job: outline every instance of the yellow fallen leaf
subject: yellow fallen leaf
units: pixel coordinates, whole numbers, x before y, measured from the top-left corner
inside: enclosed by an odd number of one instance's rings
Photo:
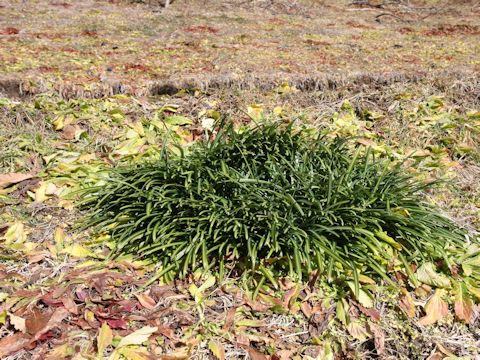
[[[58,256],[58,252],[55,246],[56,245],[50,244],[46,244],[46,246],[48,250],[51,254],[51,255],[55,260]]]
[[[37,203],[41,203],[48,199],[48,195],[47,197],[46,192],[48,185],[48,183],[44,182],[42,182],[35,192],[35,202]]]
[[[148,360],[152,358],[150,353],[144,348],[133,349],[128,347],[124,347],[119,350],[120,354],[124,356],[127,360]]]
[[[235,325],[241,327],[239,326],[248,327],[262,327],[266,326],[265,322],[261,320],[251,319],[244,319],[235,322]]]
[[[205,290],[211,287],[215,284],[215,277],[212,275],[210,275],[203,284],[199,287],[198,287],[194,284],[191,285],[188,290],[189,290],[190,294],[194,297],[196,303],[199,303],[203,301],[203,294]]]
[[[358,340],[363,341],[371,337],[371,334],[369,333],[364,325],[358,321],[353,321],[347,325],[347,329],[351,336]]]
[[[30,242],[26,242],[22,243],[14,243],[10,245],[9,246],[10,249],[23,252],[23,253],[28,254],[34,250],[38,245],[38,243]]]
[[[263,104],[253,104],[247,107],[247,114],[254,120],[260,120],[263,116],[264,111]]]
[[[97,338],[97,344],[98,354],[100,358],[103,354],[104,350],[112,343],[113,335],[112,331],[107,322],[103,322],[103,323],[99,331]]]
[[[58,131],[63,129],[64,125],[64,117],[63,115],[59,115],[53,122],[54,128]]]
[[[273,113],[278,116],[286,115],[285,114],[283,107],[279,106],[277,106],[273,109]]]
[[[122,338],[118,344],[117,348],[120,348],[125,346],[134,345],[140,345],[144,342],[147,341],[150,336],[158,330],[158,329],[159,328],[155,327],[146,326]]]
[[[208,345],[209,350],[210,350],[215,357],[220,360],[224,360],[225,358],[225,350],[222,344],[216,341],[210,341]]]
[[[25,242],[26,238],[26,234],[23,223],[17,222],[12,225],[9,228],[5,234],[4,237],[6,245],[8,245],[14,243],[20,243]]]
[[[7,316],[8,314],[6,310],[2,310],[4,311],[0,312],[0,325],[4,325],[6,322]]]
[[[66,236],[65,235],[64,229],[60,227],[57,227],[54,234],[55,246],[57,250],[57,252],[62,250],[63,249]]]
[[[45,360],[53,360],[64,359],[68,358],[73,355],[75,350],[74,349],[70,344],[66,343],[65,344],[57,346],[50,353],[49,352],[45,358]]]
[[[61,251],[62,254],[66,254],[70,255],[74,257],[82,258],[87,257],[95,257],[95,254],[87,248],[79,244],[74,244],[67,247]]]
[[[299,90],[294,86],[290,86],[290,84],[286,81],[276,88],[276,92],[282,95],[284,95],[296,92]]]
[[[84,316],[85,320],[90,321],[90,322],[95,320],[95,315],[92,311],[88,310],[86,310],[84,314]]]
[[[81,262],[74,267],[74,269],[79,269],[94,266],[99,264],[99,262],[95,260],[86,260]]]

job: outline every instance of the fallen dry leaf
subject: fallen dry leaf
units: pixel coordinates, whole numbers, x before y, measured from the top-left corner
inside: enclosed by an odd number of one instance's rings
[[[359,304],[357,304],[357,306],[361,312],[370,318],[375,321],[379,321],[380,319],[380,312],[374,308],[366,308]]]
[[[128,335],[121,339],[117,347],[118,348],[125,346],[132,345],[139,345],[148,340],[149,337],[159,329],[155,327],[146,326]]]
[[[113,335],[113,334],[111,329],[106,322],[104,322],[101,327],[98,334],[97,339],[97,345],[98,353],[99,357],[101,357],[106,347],[110,345],[112,343]]]
[[[281,350],[275,353],[275,355],[281,360],[288,360],[292,359],[292,355],[294,354],[294,351],[290,350]]]
[[[225,359],[225,351],[224,346],[220,343],[216,341],[210,341],[208,345],[209,350],[210,350],[215,357],[216,359],[223,360]]]
[[[9,173],[5,174],[0,174],[0,189],[4,188],[23,181],[34,177],[34,175],[30,173]]]
[[[132,360],[153,360],[157,358],[152,355],[146,349],[142,348],[137,349],[133,349],[126,347],[125,347],[121,349],[120,348],[119,353],[125,357],[125,359]]]
[[[76,131],[76,127],[72,125],[68,125],[64,127],[62,133],[62,138],[66,140],[73,140],[75,137]]]
[[[406,315],[411,318],[415,317],[415,305],[411,296],[406,289],[402,289],[402,295],[400,296],[399,305],[400,308],[405,314]]]
[[[50,314],[44,313],[37,309],[35,309],[32,313],[27,315],[26,318],[26,329],[27,333],[33,336],[46,326],[50,318]]]
[[[64,306],[69,312],[75,315],[79,314],[78,313],[78,307],[74,301],[71,297],[64,297],[61,299]]]
[[[223,329],[228,331],[230,329],[234,322],[235,312],[236,314],[237,307],[233,307],[228,310],[226,315],[224,324]]]
[[[19,332],[10,336],[5,337],[0,340],[0,358],[3,358],[20,350],[32,342],[32,338],[25,334]]]
[[[34,339],[35,341],[39,339],[42,335],[54,328],[58,326],[68,315],[68,311],[64,308],[57,308],[50,318],[46,324],[35,334]]]
[[[302,302],[301,306],[301,310],[306,317],[309,318],[311,317],[312,313],[312,306],[307,302]]]
[[[251,347],[247,345],[239,343],[237,343],[237,345],[247,351],[248,354],[251,360],[267,360],[270,358],[269,357]]]
[[[135,294],[135,295],[140,303],[143,307],[150,310],[155,308],[156,304],[155,300],[148,295],[146,294]]]
[[[456,291],[454,307],[456,317],[460,320],[470,323],[472,321],[473,313],[473,302],[469,296],[466,288],[464,284],[458,283],[455,289]]]
[[[351,336],[356,339],[361,341],[365,341],[367,339],[371,337],[371,335],[363,324],[358,321],[352,321],[347,325],[347,329]]]
[[[299,285],[297,284],[285,293],[284,298],[282,304],[283,308],[288,309],[286,310],[290,309],[293,304],[296,300],[301,290]]]
[[[44,360],[52,360],[65,359],[74,354],[74,348],[67,343],[55,347],[51,352],[48,353]]]
[[[437,289],[434,295],[430,299],[425,306],[426,316],[422,317],[417,323],[424,326],[433,324],[439,320],[445,317],[448,313],[448,306],[446,302],[442,298],[446,291],[442,289]]]
[[[379,356],[383,355],[385,352],[385,333],[380,327],[370,323],[369,326],[371,332],[373,333],[374,337],[374,342],[376,351]]]
[[[25,318],[20,317],[13,314],[10,314],[10,322],[13,327],[17,330],[23,333],[27,332],[26,331],[26,322]]]

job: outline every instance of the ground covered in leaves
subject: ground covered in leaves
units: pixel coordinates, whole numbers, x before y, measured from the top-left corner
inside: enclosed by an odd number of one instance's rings
[[[473,359],[479,356],[479,283],[461,280],[459,272],[478,276],[480,265],[479,249],[474,240],[480,227],[480,107],[478,3],[472,2],[358,2],[256,1],[212,1],[176,2],[166,11],[152,5],[102,1],[62,2],[42,1],[0,1],[0,50],[0,291],[0,359],[186,359],[296,359],[373,358],[396,359]],[[232,278],[219,284],[217,278],[196,273],[183,280],[167,283],[156,278],[158,266],[130,257],[107,259],[112,245],[108,236],[78,230],[77,189],[107,182],[110,167],[158,158],[167,132],[183,147],[204,136],[214,120],[227,119],[243,125],[264,118],[293,120],[329,135],[352,136],[359,145],[372,148],[378,156],[402,159],[409,155],[408,167],[420,180],[448,180],[425,196],[470,233],[471,248],[463,255],[462,269],[451,265],[448,277],[438,272],[439,263],[412,269],[419,284],[412,284],[401,271],[393,271],[397,289],[363,276],[360,296],[355,297],[350,289],[339,290],[321,279],[300,285],[286,279],[280,281],[278,290],[262,288],[255,300],[247,287]]]

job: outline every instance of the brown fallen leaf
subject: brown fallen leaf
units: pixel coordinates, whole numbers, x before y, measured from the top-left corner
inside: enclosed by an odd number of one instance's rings
[[[248,354],[251,360],[267,360],[270,358],[269,357],[262,353],[247,345],[239,343],[237,343],[237,345],[247,351]]]
[[[430,299],[427,303],[424,308],[425,308],[426,316],[422,317],[417,323],[424,326],[433,324],[439,320],[445,317],[448,313],[448,306],[446,302],[442,298],[446,291],[442,289],[437,289],[434,295]]]
[[[75,138],[75,135],[76,131],[75,126],[70,125],[66,125],[68,126],[65,126],[62,132],[62,138],[66,140],[71,140]]]
[[[15,35],[19,34],[20,30],[16,28],[12,27],[5,27],[7,28],[3,28],[0,32],[1,35]]]
[[[0,358],[4,358],[9,355],[14,353],[22,349],[28,345],[32,342],[32,338],[25,334],[19,332],[10,336],[4,338],[0,340]]]
[[[5,174],[0,174],[0,189],[4,188],[34,177],[35,176],[31,173],[9,173]]]
[[[234,322],[234,318],[237,308],[238,307],[233,307],[228,310],[226,315],[224,324],[223,329],[228,331],[232,326]]]
[[[145,308],[151,310],[155,308],[156,304],[155,300],[147,294],[146,293],[144,294],[135,294],[140,304]]]
[[[456,317],[460,320],[470,323],[472,321],[473,313],[473,303],[472,299],[468,296],[468,292],[465,285],[458,282],[455,288],[456,293],[455,298],[454,308]]]
[[[362,313],[370,318],[375,321],[380,321],[380,312],[374,308],[366,308],[359,304],[357,304],[357,306]]]
[[[296,300],[300,292],[300,286],[297,284],[285,293],[282,305],[284,309],[290,309],[293,304]]]
[[[63,308],[57,308],[50,318],[46,324],[35,334],[34,339],[35,341],[39,339],[42,335],[54,328],[58,326],[68,315],[68,313],[67,309]]]
[[[243,300],[245,304],[249,306],[252,310],[260,312],[263,312],[269,309],[275,305],[276,304],[267,304],[263,301],[260,301],[264,299],[262,299],[256,298],[258,299],[253,300],[245,296]],[[277,298],[278,302],[276,305],[280,305],[281,307],[281,301]]]
[[[377,352],[377,355],[382,356],[385,352],[385,333],[380,327],[375,325],[371,323],[369,323],[369,327],[374,336],[374,342],[375,348]]]
[[[158,329],[157,332],[166,337],[174,342],[178,342],[180,341],[178,337],[175,335],[175,331],[171,328],[163,324],[160,324],[160,322],[157,318],[156,324]]]
[[[32,313],[26,314],[26,319],[25,323],[26,327],[26,332],[32,336],[38,333],[41,329],[45,327],[48,322],[50,318],[50,314],[46,313],[42,313],[39,309],[34,309]]]
[[[276,353],[275,355],[281,360],[287,360],[292,359],[292,357],[294,353],[294,351],[290,350],[281,350],[277,352]]]
[[[61,299],[64,306],[69,312],[75,315],[78,315],[79,311],[78,312],[78,307],[77,305],[72,298],[67,296],[68,297],[64,297]]]
[[[310,318],[312,314],[312,306],[307,302],[302,302],[301,307],[301,309],[306,318]]]
[[[411,318],[415,317],[415,305],[411,296],[407,290],[406,289],[402,289],[402,295],[400,296],[399,305],[400,308],[405,314],[406,315]]]

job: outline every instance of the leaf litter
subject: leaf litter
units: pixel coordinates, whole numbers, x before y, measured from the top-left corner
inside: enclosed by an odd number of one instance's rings
[[[478,166],[480,118],[474,104],[460,109],[451,98],[413,96],[411,88],[394,89],[391,99],[385,93],[348,95],[324,92],[325,103],[318,104],[318,94],[300,93],[301,85],[281,81],[273,86],[272,95],[251,91],[237,98],[227,91],[210,94],[197,90],[195,94],[149,99],[122,95],[110,96],[116,80],[105,77],[104,85],[80,74],[86,71],[103,72],[106,61],[101,57],[91,58],[84,50],[100,41],[115,42],[127,52],[142,54],[137,41],[115,39],[100,29],[86,29],[72,33],[67,28],[31,33],[25,26],[5,27],[5,52],[15,53],[15,60],[2,61],[2,71],[25,76],[24,92],[49,92],[20,102],[1,97],[2,117],[0,124],[0,248],[0,356],[8,359],[111,358],[141,359],[158,358],[250,358],[269,359],[312,358],[333,359],[335,353],[350,357],[373,358],[380,356],[411,358],[478,356],[479,284],[475,281],[463,281],[453,265],[433,263],[418,269],[412,267],[413,277],[398,271],[395,280],[403,286],[399,293],[365,279],[358,297],[349,290],[342,295],[324,284],[296,286],[280,282],[277,289],[262,289],[255,300],[234,278],[219,284],[199,274],[167,284],[158,279],[147,285],[161,269],[128,257],[107,261],[111,246],[107,235],[92,236],[73,227],[78,215],[73,194],[81,187],[107,182],[109,166],[145,160],[158,157],[166,131],[185,145],[211,128],[218,116],[234,116],[240,123],[266,116],[290,117],[317,124],[328,133],[357,136],[360,145],[371,146],[378,155],[399,158],[415,152],[410,164],[420,178],[452,178],[454,185],[432,192],[432,201],[442,204],[452,218],[477,230],[480,223],[479,188],[463,174],[474,174]],[[158,74],[178,68],[163,65],[192,55],[192,47],[204,54],[232,54],[231,40],[224,39],[213,44],[192,39],[199,30],[208,35],[211,28],[219,31],[214,36],[230,36],[223,23],[214,26],[197,24],[183,27],[195,29],[167,46],[154,47],[142,68],[131,65],[123,80],[127,87],[152,75],[142,69],[154,69]],[[440,67],[474,62],[474,46],[467,50],[461,41],[445,43],[441,31],[453,37],[466,28],[431,25],[397,36],[405,40],[389,68],[395,70],[407,68],[401,57],[411,50],[422,30],[433,44],[443,44],[447,47],[426,47],[414,67],[429,66],[432,56],[448,58]],[[339,51],[350,43],[353,36],[360,35],[365,48],[376,47],[382,30],[355,27],[355,33],[338,34],[335,47],[328,34],[339,30],[323,26],[325,35],[308,34],[308,53],[324,59],[320,66],[342,66],[347,70],[356,50]],[[256,19],[233,33],[252,57],[246,60],[243,51],[236,51],[244,67],[254,71],[271,60],[251,37],[240,35],[252,28],[279,36],[277,29]],[[462,254],[461,272],[479,274],[478,249],[473,246],[468,254]],[[184,66],[192,72],[208,71],[208,63],[196,59]],[[110,94],[103,99],[61,98],[58,94],[83,95]],[[279,17],[267,20],[287,22],[283,27],[291,33],[299,25]],[[133,61],[123,54],[115,68],[124,68]],[[387,106],[369,107],[373,97],[383,98]],[[279,65],[291,72],[295,63],[286,58]],[[146,93],[145,81],[130,93]],[[374,55],[365,55],[366,61],[377,66]],[[76,12],[76,6],[50,5]],[[291,53],[306,55],[306,47]],[[57,84],[59,68],[65,76]],[[32,43],[25,43],[22,36],[32,37]],[[70,70],[63,67],[66,61],[73,64]],[[34,11],[38,21],[44,16]],[[47,42],[43,50],[38,43]],[[445,279],[445,271],[453,273]]]

